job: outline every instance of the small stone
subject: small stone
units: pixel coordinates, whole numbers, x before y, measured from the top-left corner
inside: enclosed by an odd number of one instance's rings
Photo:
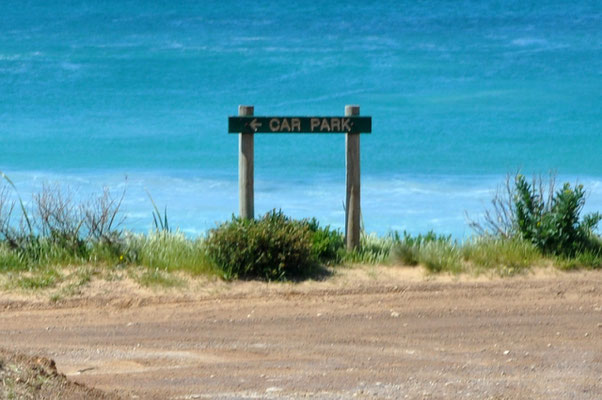
[[[587,331],[584,335],[584,337],[588,337],[590,335]]]
[[[509,350],[505,350],[503,353],[505,355],[507,355],[511,352]]]
[[[316,315],[317,317],[321,317],[322,315],[322,313],[317,313]]]
[[[602,328],[602,323],[598,323],[597,326],[598,328]]]
[[[394,311],[392,312],[391,313],[391,317],[397,318],[398,316],[399,318],[399,313]]]
[[[548,343],[547,346],[549,348],[552,346],[551,343]]]

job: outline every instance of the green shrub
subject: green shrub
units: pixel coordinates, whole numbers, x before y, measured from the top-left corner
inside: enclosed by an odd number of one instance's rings
[[[344,250],[344,237],[339,231],[330,229],[330,226],[320,227],[316,218],[305,221],[305,222],[311,234],[311,240],[312,252],[319,261],[329,264],[335,264],[341,261]]]
[[[516,189],[514,201],[516,220],[520,236],[524,239],[530,241],[545,253],[549,254],[572,257],[591,248],[593,243],[593,232],[602,217],[599,213],[589,214],[580,219],[580,215],[585,203],[585,192],[582,185],[576,185],[573,189],[569,183],[565,183],[562,188],[546,197],[542,189],[538,189],[535,184],[529,184],[524,176],[519,174],[516,178]]]
[[[292,220],[279,211],[271,211],[258,220],[251,220],[235,217],[231,220],[211,230],[205,244],[208,257],[220,272],[224,279],[247,278],[261,278],[269,280],[281,280],[292,277],[306,275],[312,272],[317,263],[316,255],[312,248],[312,234],[307,223]]]

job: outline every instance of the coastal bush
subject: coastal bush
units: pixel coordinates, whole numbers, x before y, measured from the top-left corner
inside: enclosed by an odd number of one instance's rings
[[[35,222],[41,237],[47,238],[56,243],[61,245],[66,248],[71,248],[76,252],[81,252],[83,241],[80,234],[80,231],[84,222],[83,210],[75,204],[69,191],[65,191],[58,185],[53,186],[43,185],[42,190],[38,193],[34,193],[33,198],[35,213]]]
[[[258,220],[251,220],[235,217],[210,231],[205,243],[208,256],[224,279],[249,278],[261,278],[269,280],[282,280],[288,278],[307,275],[312,272],[317,263],[317,258],[312,246],[312,234],[306,222],[292,220],[279,211],[270,211]]]
[[[551,192],[548,196],[534,184],[528,183],[525,177],[519,174],[516,178],[516,191],[514,199],[516,222],[520,236],[524,239],[530,241],[545,253],[550,254],[571,257],[590,249],[595,245],[594,232],[597,225],[602,219],[602,215],[598,213],[589,214],[580,219],[581,212],[585,203],[585,191],[582,184],[571,187],[570,183],[565,183],[561,189],[555,192]]]
[[[126,193],[124,188],[120,195],[114,195],[109,189],[105,187],[100,195],[91,197],[89,201],[81,206],[84,226],[87,230],[87,236],[95,242],[111,244],[120,242],[123,231],[120,227],[125,222],[125,217],[120,215],[121,206]]]
[[[602,250],[599,237],[595,232],[597,225],[602,219],[602,215],[597,212],[580,217],[587,197],[583,186],[564,183],[561,189],[556,190],[556,177],[551,173],[547,182],[541,177],[534,177],[530,183],[522,174],[517,174],[512,178],[508,175],[503,191],[499,189],[492,200],[492,210],[486,210],[482,221],[469,220],[469,225],[480,237],[494,237],[508,239],[522,239],[530,242],[545,254],[567,258],[575,257],[584,252],[595,253]]]
[[[311,234],[311,240],[312,252],[319,261],[329,264],[335,264],[341,261],[344,254],[344,237],[340,231],[331,229],[329,226],[321,227],[316,218],[312,218],[312,219],[304,221],[306,224]]]
[[[0,189],[0,241],[5,248],[0,256],[0,264],[6,264],[3,268],[7,268],[10,253],[10,264],[21,268],[25,265],[28,269],[52,265],[63,265],[92,262],[106,262],[117,257],[123,250],[124,243],[122,236],[123,232],[118,227],[124,220],[118,216],[125,192],[118,197],[113,196],[106,187],[100,196],[93,197],[87,202],[75,202],[70,191],[62,188],[58,185],[44,185],[41,191],[33,194],[29,212],[19,195],[15,186],[6,175],[1,174]],[[21,216],[18,224],[13,221],[16,202],[8,197],[8,189],[14,190],[20,206]]]

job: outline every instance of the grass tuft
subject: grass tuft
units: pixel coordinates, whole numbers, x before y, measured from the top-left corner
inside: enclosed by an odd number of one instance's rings
[[[148,269],[140,275],[136,279],[140,285],[148,287],[161,287],[166,288],[177,287],[181,287],[185,285],[185,282],[181,279],[157,268],[153,269]]]
[[[556,263],[559,269],[567,271],[569,270],[586,269],[602,269],[602,251],[586,251],[575,256],[571,258],[565,257],[557,258]]]
[[[428,242],[421,246],[419,252],[419,261],[429,272],[434,273],[447,272],[457,274],[464,271],[463,265],[461,261],[461,254],[458,245],[448,240],[444,241],[436,241]]]
[[[41,289],[45,289],[54,287],[61,281],[62,277],[60,273],[55,268],[44,268],[46,269],[33,271],[27,274],[18,274],[15,279],[10,279],[6,286],[10,289],[20,289],[28,291]]]
[[[380,238],[374,234],[369,234],[362,233],[360,240],[360,247],[351,251],[344,252],[341,258],[342,262],[353,263],[378,264],[386,264],[390,262],[390,257],[394,243],[394,239],[391,235]]]
[[[146,235],[130,235],[127,240],[127,251],[125,255],[120,255],[122,262],[145,266],[151,269],[157,269],[168,272],[183,271],[193,275],[198,275],[202,274],[211,275],[216,274],[207,256],[203,240],[199,238],[194,240],[189,239],[183,234],[179,232],[173,233],[166,231],[153,231]]]
[[[501,276],[509,276],[524,272],[532,266],[542,262],[543,256],[536,246],[527,241],[516,238],[511,238],[507,239],[492,237],[479,237],[464,244],[461,250],[464,259],[470,266],[473,273],[478,274],[486,272],[494,272]]]

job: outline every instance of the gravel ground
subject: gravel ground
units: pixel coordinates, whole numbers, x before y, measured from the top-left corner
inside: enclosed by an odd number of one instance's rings
[[[325,281],[285,284],[204,282],[201,290],[198,285],[168,293],[129,289],[124,282],[96,282],[78,297],[57,304],[16,294],[0,297],[0,348],[54,359],[59,372],[66,375],[68,379],[128,399],[243,399],[252,398],[293,399],[309,397],[319,399],[362,398],[418,399],[602,399],[602,271],[571,273],[547,273],[504,279],[426,278],[417,270],[388,267],[367,267],[343,270]]]

